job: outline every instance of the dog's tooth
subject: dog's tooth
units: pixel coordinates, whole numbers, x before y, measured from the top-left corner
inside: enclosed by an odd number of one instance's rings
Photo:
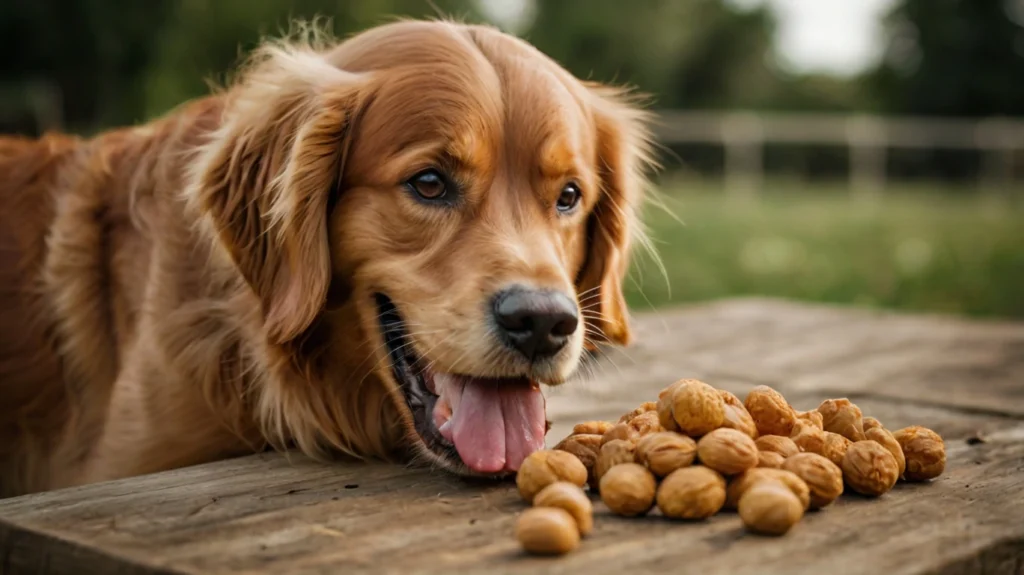
[[[432,414],[431,413],[434,425],[439,428],[449,421],[451,417],[451,413],[450,406],[442,398],[435,403]]]
[[[465,382],[456,376],[442,372],[436,372],[433,374],[435,386],[438,391],[438,401],[443,402],[449,406],[452,414],[458,410],[462,392]]]
[[[435,404],[435,412],[442,414],[445,419],[451,418],[452,413],[452,409],[450,404],[446,398],[440,397]]]
[[[455,378],[449,374],[441,372],[436,372],[431,374],[431,379],[436,394],[443,397],[446,396],[450,397],[453,390],[453,385],[455,382]]]
[[[442,391],[447,388],[453,379],[452,375],[442,372],[437,372],[432,374],[432,378],[436,387]]]
[[[450,419],[439,427],[439,433],[446,439],[450,441],[452,440],[451,420]]]

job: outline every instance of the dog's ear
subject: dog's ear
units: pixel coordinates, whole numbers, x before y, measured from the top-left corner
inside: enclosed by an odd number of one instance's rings
[[[631,341],[628,311],[622,287],[629,267],[632,242],[642,231],[639,218],[645,189],[648,184],[647,171],[652,165],[650,133],[647,126],[648,116],[625,91],[612,87],[589,83],[596,134],[596,150],[601,190],[601,196],[588,220],[588,249],[585,262],[576,282],[587,328],[586,348],[592,351],[601,343],[628,345]]]
[[[366,98],[366,83],[359,77],[333,67],[311,49],[268,47],[259,52],[238,84],[227,91],[222,123],[200,156],[187,199],[196,206],[262,304],[267,339],[277,345],[292,341],[309,327],[323,308],[332,276],[327,227],[327,208],[339,185],[352,124]]]

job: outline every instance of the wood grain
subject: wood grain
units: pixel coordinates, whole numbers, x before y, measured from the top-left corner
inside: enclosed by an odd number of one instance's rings
[[[548,444],[555,443],[580,419],[615,419],[679,377],[697,377],[740,394],[763,382],[780,388],[798,409],[812,408],[827,397],[848,396],[891,428],[922,423],[945,436],[949,458],[946,474],[929,484],[902,484],[878,500],[846,495],[835,505],[807,516],[786,538],[764,538],[745,533],[736,514],[726,512],[706,522],[678,522],[659,517],[629,520],[613,516],[597,501],[595,530],[576,553],[555,560],[524,556],[512,536],[516,514],[525,508],[510,482],[462,480],[436,471],[381,464],[318,463],[298,455],[264,454],[102,484],[0,500],[0,573],[189,573],[526,572],[856,573],[1024,573],[1024,342],[1024,324],[970,322],[940,317],[902,316],[760,300],[740,300],[638,317],[639,345],[613,356],[588,380],[550,391],[548,406],[553,425]]]

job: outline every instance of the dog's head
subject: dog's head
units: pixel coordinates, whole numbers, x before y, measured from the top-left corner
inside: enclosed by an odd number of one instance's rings
[[[527,43],[489,28],[442,22],[400,22],[376,28],[328,49],[279,44],[265,49],[228,93],[224,121],[201,157],[189,197],[261,305],[262,334],[277,375],[260,384],[260,414],[265,427],[296,440],[308,452],[328,444],[361,456],[385,451],[398,441],[443,467],[462,473],[494,474],[514,471],[527,454],[543,445],[546,423],[540,385],[559,385],[574,373],[585,350],[630,341],[629,320],[621,289],[645,183],[649,141],[642,114],[619,89],[579,81]]]

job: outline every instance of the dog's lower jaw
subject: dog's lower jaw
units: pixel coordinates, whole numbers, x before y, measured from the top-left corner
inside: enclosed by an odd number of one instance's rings
[[[401,410],[409,442],[417,448],[420,459],[459,475],[503,476],[515,471],[527,455],[543,447],[546,431],[545,400],[537,382],[526,377],[496,378],[438,372],[431,368],[433,364],[417,356],[398,308],[381,292],[373,296],[378,310],[377,318],[386,354],[382,362],[390,364],[387,374],[394,386],[395,405]]]

